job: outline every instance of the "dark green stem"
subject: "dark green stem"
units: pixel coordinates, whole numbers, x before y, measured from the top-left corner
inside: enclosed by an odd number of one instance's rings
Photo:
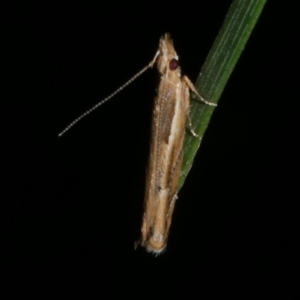
[[[217,103],[226,84],[241,54],[267,0],[234,0],[230,8],[218,35],[206,60],[197,80],[195,86],[202,97],[211,102]],[[190,114],[194,130],[198,134],[200,138],[199,140],[187,132],[184,144],[183,155],[183,161],[179,183],[178,190],[181,188],[190,169],[197,151],[200,145],[203,136],[213,112],[215,108],[191,99],[191,107]]]

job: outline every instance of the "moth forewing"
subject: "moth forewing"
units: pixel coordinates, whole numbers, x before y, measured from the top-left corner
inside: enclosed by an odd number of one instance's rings
[[[161,253],[165,248],[172,217],[174,207],[177,196],[177,187],[182,161],[182,151],[185,132],[187,115],[189,110],[189,88],[186,82],[181,77],[178,58],[168,33],[160,41],[159,49],[160,53],[157,59],[157,67],[161,76],[157,95],[155,99],[152,123],[150,154],[147,173],[145,199],[145,209],[142,224],[142,232],[141,245],[145,247],[147,251],[157,254]]]

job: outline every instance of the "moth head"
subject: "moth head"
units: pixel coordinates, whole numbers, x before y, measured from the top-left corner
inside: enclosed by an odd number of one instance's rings
[[[179,58],[174,48],[172,39],[171,39],[169,34],[167,32],[162,38],[161,36],[159,47],[160,54],[158,58],[157,65],[159,73],[163,75],[164,74],[169,70],[172,71],[178,71],[180,76]]]

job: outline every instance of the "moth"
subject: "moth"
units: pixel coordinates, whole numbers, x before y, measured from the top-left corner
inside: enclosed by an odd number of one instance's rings
[[[172,40],[167,32],[160,40],[158,49],[152,61],[144,68],[113,93],[76,119],[58,135],[61,136],[79,121],[115,95],[149,68],[156,63],[158,71],[160,75],[160,80],[154,105],[151,132],[150,151],[147,171],[144,204],[144,212],[142,220],[141,233],[141,238],[134,246],[140,245],[150,252],[156,255],[161,253],[165,250],[178,190],[178,183],[182,162],[182,154],[183,143],[187,125],[189,125],[191,133],[197,138],[196,134],[192,129],[191,122],[189,116],[189,106],[190,90],[195,93],[200,100],[208,105],[216,106],[216,104],[207,101],[201,97],[192,83],[186,76],[181,76],[178,56],[174,48]]]
[[[177,197],[178,185],[182,161],[182,152],[185,133],[189,117],[189,103],[190,95],[189,90],[193,91],[201,101],[209,105],[216,105],[203,99],[198,93],[196,89],[189,79],[185,76],[181,77],[181,73],[179,65],[178,56],[174,48],[170,35],[167,32],[160,40],[158,54],[156,59],[158,71],[161,76],[157,94],[155,100],[152,121],[152,128],[150,148],[150,154],[146,178],[146,184],[144,204],[145,208],[142,223],[140,244],[148,251],[157,255],[163,252],[166,246],[168,234],[170,227],[174,208]],[[193,135],[197,136],[191,128],[191,122],[189,121],[190,129]]]

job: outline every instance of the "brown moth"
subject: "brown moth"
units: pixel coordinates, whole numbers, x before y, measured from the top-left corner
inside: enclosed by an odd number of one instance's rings
[[[177,198],[178,184],[182,161],[182,151],[187,122],[189,118],[189,90],[193,91],[201,101],[209,105],[216,106],[216,104],[208,102],[201,97],[192,83],[186,76],[181,77],[178,56],[174,48],[170,35],[167,32],[160,40],[158,51],[152,61],[123,85],[106,98],[84,113],[67,126],[58,136],[61,136],[83,118],[114,96],[139,76],[156,63],[159,73],[161,77],[154,105],[149,159],[147,172],[144,205],[144,212],[141,230],[141,240],[135,244],[137,247],[138,243],[148,251],[157,255],[163,252],[166,246],[167,239],[175,203]],[[191,132],[196,138],[197,136],[191,128],[191,121],[188,122]]]
[[[175,203],[177,198],[177,189],[180,173],[182,161],[182,151],[187,122],[189,111],[189,88],[204,102],[209,105],[215,105],[215,104],[205,101],[198,93],[194,86],[186,76],[181,77],[181,74],[177,55],[170,37],[167,32],[160,40],[158,54],[156,59],[157,63],[157,67],[161,77],[156,98],[155,99],[152,122],[152,128],[149,160],[146,181],[146,185],[144,205],[145,207],[141,230],[142,235],[140,243],[147,251],[156,254],[160,254],[165,249]],[[191,129],[193,136],[197,135]]]

